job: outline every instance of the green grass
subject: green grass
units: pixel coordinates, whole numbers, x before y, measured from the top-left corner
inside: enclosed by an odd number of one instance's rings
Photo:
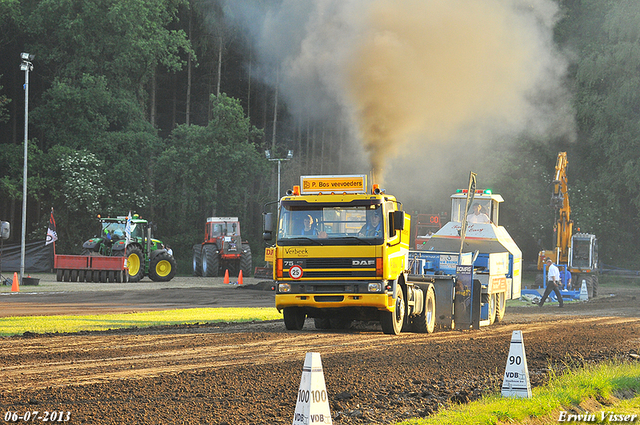
[[[167,325],[224,322],[244,322],[274,320],[282,319],[282,314],[273,308],[197,308],[160,311],[155,311],[121,314],[86,315],[66,316],[29,316],[0,318],[0,336],[8,336],[22,334],[26,332],[39,333],[70,333],[82,331],[93,331],[128,328],[140,328]]]
[[[405,425],[466,424],[483,424],[521,423],[525,421],[538,424],[558,423],[560,412],[564,411],[568,414],[595,414],[596,420],[587,423],[610,423],[601,419],[601,412],[627,415],[640,415],[640,363],[629,363],[612,362],[580,368],[568,369],[560,376],[551,375],[548,385],[533,389],[532,399],[504,398],[499,394],[488,396],[478,401],[444,410],[428,418],[408,420],[400,423]],[[633,423],[640,423],[639,416]]]

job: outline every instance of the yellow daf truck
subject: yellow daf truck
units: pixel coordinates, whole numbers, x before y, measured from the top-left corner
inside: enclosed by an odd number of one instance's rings
[[[447,328],[458,328],[471,323],[471,284],[463,287],[462,282],[472,282],[474,253],[430,252],[430,259],[421,258],[425,255],[409,251],[410,235],[410,218],[396,198],[385,193],[375,183],[369,190],[366,175],[328,176],[301,176],[300,186],[295,186],[279,201],[277,221],[271,212],[264,215],[264,240],[275,241],[275,246],[266,249],[265,255],[273,264],[273,278],[276,284],[275,304],[277,309],[283,312],[285,327],[290,330],[301,330],[307,317],[313,318],[317,329],[347,329],[353,320],[379,321],[385,334],[397,334],[404,330],[431,333],[437,324]],[[485,295],[492,288],[478,282],[475,311],[476,323],[489,324],[481,315],[496,314],[489,307],[489,301],[497,298]],[[508,261],[505,254],[492,254],[491,264],[502,264]],[[496,268],[500,278],[505,277],[507,267]],[[482,270],[490,268],[488,260]],[[460,275],[460,270],[466,270],[465,275]]]
[[[382,192],[375,184],[367,194],[367,175],[350,175],[346,176],[302,176],[300,186],[295,186],[280,200],[275,250],[271,250],[274,257],[274,279],[276,283],[276,308],[283,312],[286,329],[296,330],[301,329],[307,316],[314,318],[316,327],[322,329],[349,327],[352,320],[380,320],[386,333],[399,333],[405,320],[405,298],[401,286],[401,278],[406,267],[410,233],[409,217],[395,198]],[[272,240],[274,221],[270,213],[265,215],[265,240]]]

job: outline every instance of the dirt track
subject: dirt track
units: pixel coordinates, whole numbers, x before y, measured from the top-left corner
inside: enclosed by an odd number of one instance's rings
[[[405,334],[395,337],[383,335],[377,325],[364,323],[344,332],[316,331],[309,319],[302,332],[286,332],[282,321],[250,324],[199,325],[142,330],[113,331],[71,335],[24,336],[0,339],[0,415],[7,411],[70,411],[71,423],[291,424],[305,353],[311,351],[321,353],[333,419],[335,424],[386,423],[429,414],[446,404],[476,399],[483,393],[496,390],[501,384],[512,331],[522,329],[532,386],[546,382],[548,366],[599,361],[615,357],[626,358],[640,351],[640,314],[635,297],[639,290],[617,289],[613,297],[605,287],[600,298],[559,309],[549,304],[544,307],[508,307],[505,322],[473,332],[439,332],[432,335]],[[4,315],[18,310],[27,315],[45,305],[48,314],[58,309],[67,314],[70,304],[83,311],[139,311],[143,309],[228,305],[230,300],[242,305],[273,305],[273,292],[227,287],[213,281],[204,286],[195,278],[180,278],[168,289],[149,288],[127,291],[102,287],[94,291],[68,290],[68,298],[52,289],[48,296],[28,295],[24,286],[19,294],[1,294]],[[89,310],[81,306],[83,297],[90,300]]]

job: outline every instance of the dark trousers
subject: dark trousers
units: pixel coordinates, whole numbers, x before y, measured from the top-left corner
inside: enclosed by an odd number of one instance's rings
[[[561,293],[559,289],[559,287],[556,283],[549,281],[547,284],[545,291],[540,301],[539,305],[542,306],[551,292],[552,291],[554,291],[560,306],[561,308],[563,305],[563,301]]]

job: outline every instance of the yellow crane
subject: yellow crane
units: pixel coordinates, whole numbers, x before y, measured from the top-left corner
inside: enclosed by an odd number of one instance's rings
[[[568,161],[566,152],[559,152],[556,163],[554,177],[552,182],[553,188],[551,199],[551,207],[556,210],[554,230],[555,247],[551,250],[541,250],[538,257],[538,270],[543,270],[545,257],[549,257],[561,268],[565,267],[572,273],[572,286],[578,290],[584,280],[590,297],[596,296],[599,282],[598,273],[598,258],[597,239],[595,235],[587,233],[574,233],[568,190],[567,169]],[[542,275],[538,275],[536,279],[538,286],[542,286]]]

